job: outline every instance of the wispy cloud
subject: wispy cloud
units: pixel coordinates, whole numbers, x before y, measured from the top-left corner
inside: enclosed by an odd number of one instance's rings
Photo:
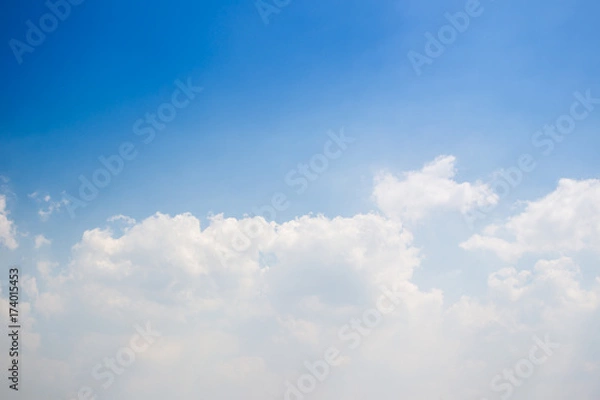
[[[38,211],[38,215],[42,221],[47,221],[52,214],[62,211],[60,210],[69,203],[65,198],[58,201],[52,200],[52,197],[48,194],[41,194],[38,190],[28,195],[28,197],[34,200],[40,207]]]

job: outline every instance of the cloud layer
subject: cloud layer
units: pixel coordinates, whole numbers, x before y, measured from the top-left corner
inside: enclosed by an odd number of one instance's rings
[[[295,385],[331,346],[339,351],[337,366],[309,393],[301,393],[305,399],[363,398],[396,399],[496,399],[508,394],[515,399],[546,398],[556,400],[571,397],[589,399],[598,394],[599,349],[593,327],[599,327],[600,279],[585,283],[575,257],[579,251],[597,246],[598,182],[562,180],[553,193],[529,204],[522,213],[508,219],[506,224],[464,241],[465,251],[483,247],[514,260],[527,251],[540,255],[535,263],[506,264],[478,283],[477,293],[463,293],[450,302],[442,289],[422,289],[415,280],[415,272],[433,248],[417,247],[412,233],[404,222],[443,217],[443,211],[463,212],[482,202],[497,200],[484,184],[454,181],[454,157],[439,157],[419,171],[403,174],[401,179],[388,174],[376,181],[373,194],[378,210],[349,217],[302,216],[283,223],[267,222],[260,217],[237,219],[216,215],[204,227],[195,215],[157,213],[139,222],[124,216],[112,217],[105,226],[87,230],[72,248],[70,262],[58,265],[42,259],[36,273],[22,279],[28,299],[24,306],[31,318],[26,341],[28,373],[41,378],[23,389],[30,395],[72,399],[80,388],[88,385],[99,398],[125,399],[138,398],[285,399],[297,399],[287,384]],[[138,326],[149,323],[161,336],[110,383],[102,363],[128,345]],[[526,379],[517,374],[518,385],[502,373],[521,368],[532,355],[545,358]],[[369,328],[381,298],[395,309]],[[495,248],[494,244],[503,230],[517,238]],[[545,354],[537,339],[561,345]],[[105,378],[95,379],[92,371],[105,371]],[[548,219],[559,227],[548,233]],[[457,247],[461,239],[447,238]],[[240,246],[240,236],[250,240]],[[63,326],[62,332],[49,328]]]

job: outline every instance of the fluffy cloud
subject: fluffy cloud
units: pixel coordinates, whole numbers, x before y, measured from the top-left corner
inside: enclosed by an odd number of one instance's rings
[[[420,220],[436,209],[453,210],[465,213],[474,208],[497,203],[498,197],[489,186],[480,182],[471,183],[467,182],[458,183],[454,179],[456,172],[455,164],[456,160],[454,156],[441,156],[427,164],[419,171],[412,171],[405,173],[399,178],[389,173],[382,173],[377,177],[373,195],[373,199],[379,208],[388,215],[409,222]]]
[[[25,397],[51,396],[71,399],[82,386],[90,386],[97,396],[119,400],[137,396],[153,400],[166,397],[226,399],[237,398],[260,399],[290,399],[375,398],[384,399],[495,399],[506,393],[491,386],[496,376],[529,356],[536,337],[560,343],[559,349],[514,389],[513,399],[525,399],[537,396],[557,400],[574,393],[579,398],[593,398],[597,393],[598,348],[594,327],[599,327],[600,279],[586,284],[574,259],[549,255],[524,266],[506,265],[490,274],[461,296],[447,296],[443,289],[419,287],[415,275],[424,257],[437,249],[415,247],[413,235],[401,221],[408,215],[422,217],[437,208],[462,211],[488,193],[477,184],[453,182],[453,159],[441,158],[418,173],[433,182],[442,181],[454,196],[441,196],[439,191],[415,191],[410,172],[404,181],[395,181],[407,193],[420,193],[425,206],[418,210],[412,205],[397,214],[389,211],[331,218],[310,214],[282,223],[267,222],[259,217],[241,219],[212,216],[205,227],[193,214],[167,215],[160,212],[138,222],[122,215],[109,220],[109,225],[87,230],[72,249],[69,263],[38,262],[38,276],[24,278],[24,289],[31,298],[31,314],[37,317],[34,327],[40,331],[43,347],[26,354],[29,373],[41,376],[35,385],[24,386]],[[162,335],[123,372],[114,375],[115,383],[106,389],[90,373],[105,359],[116,356],[136,332],[134,325],[148,322]],[[338,363],[312,393],[295,398],[289,388],[332,346],[339,350]],[[395,184],[386,189],[376,187],[378,204],[393,204],[398,195]],[[381,299],[394,310],[372,325],[373,313]],[[491,236],[500,231],[489,228],[484,233]],[[66,329],[54,334],[57,325]]]
[[[8,213],[6,201],[6,196],[0,194],[0,244],[12,250],[17,248],[18,244],[16,240],[16,228],[13,222],[8,217]]]
[[[528,202],[523,212],[510,218],[503,224],[499,226],[490,226],[483,235],[476,234],[460,245],[467,250],[482,249],[493,251],[501,258],[508,261],[517,259],[527,253],[542,253],[561,254],[565,252],[577,252],[583,250],[591,250],[600,253],[600,180],[581,180],[561,179],[556,190],[539,200]]]

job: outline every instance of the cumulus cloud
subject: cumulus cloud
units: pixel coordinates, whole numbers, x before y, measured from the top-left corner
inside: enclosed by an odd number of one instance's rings
[[[376,177],[373,198],[378,207],[387,215],[398,218],[402,221],[413,222],[423,218],[436,209],[452,210],[465,213],[474,208],[497,203],[498,197],[489,186],[480,182],[471,183],[467,182],[460,183],[454,180],[456,173],[455,164],[456,160],[454,156],[441,156],[426,165],[420,170],[407,172],[398,177],[388,173],[381,173]]]
[[[309,396],[318,400],[361,393],[392,399],[398,392],[417,399],[436,398],[461,399],[467,396],[488,395],[490,379],[528,353],[532,335],[552,332],[554,340],[573,340],[583,323],[598,310],[599,287],[582,289],[577,266],[569,259],[542,260],[529,270],[504,269],[489,275],[487,297],[462,296],[457,302],[446,304],[441,290],[424,291],[412,282],[414,269],[419,266],[421,250],[412,246],[412,235],[391,219],[371,214],[329,219],[322,216],[306,216],[281,224],[267,223],[258,217],[239,220],[216,215],[204,229],[197,218],[189,214],[172,216],[158,214],[137,223],[122,235],[103,227],[87,231],[73,250],[71,263],[28,291],[39,292],[33,308],[44,317],[63,318],[67,315],[89,315],[98,324],[127,333],[133,321],[149,321],[164,334],[160,342],[141,357],[113,399],[127,398],[129,392],[153,399],[171,392],[190,397],[202,393],[218,400],[246,394],[246,398],[283,398],[286,381],[294,382],[307,371],[304,363],[317,361],[327,346],[335,346],[341,353],[337,373],[344,377],[345,385],[332,378]],[[340,327],[363,317],[365,310],[373,308],[384,284],[397,291],[400,306],[352,350],[339,334]],[[113,349],[125,339],[110,334],[100,339],[107,350],[93,350],[83,344],[89,337],[89,328],[81,324],[70,327],[74,342],[71,349],[86,348],[85,357],[66,347],[63,361],[71,378],[76,370],[89,371]],[[581,358],[583,350],[554,357],[555,369],[540,370],[535,382],[527,383],[540,390],[553,382],[552,373],[567,374],[571,364]],[[253,219],[264,228],[241,253],[230,248],[236,232],[244,230]],[[549,398],[560,399],[576,383],[566,383],[553,395],[547,391]],[[274,254],[272,265],[261,265],[261,253]],[[64,388],[82,384],[73,378]],[[157,379],[168,371],[168,382]]]
[[[339,350],[338,363],[305,399],[359,398],[464,399],[499,398],[503,392],[492,389],[492,379],[528,356],[535,337],[549,337],[562,346],[542,365],[536,365],[535,375],[516,386],[513,399],[541,397],[556,400],[568,397],[595,398],[598,360],[589,354],[599,351],[593,327],[599,327],[600,277],[594,283],[584,282],[579,265],[570,257],[547,254],[531,264],[501,266],[460,296],[449,296],[440,288],[422,288],[415,277],[423,259],[437,248],[419,248],[403,220],[418,220],[434,210],[463,211],[487,196],[488,190],[475,184],[453,182],[453,159],[445,157],[387,186],[376,187],[374,196],[385,211],[330,218],[320,215],[305,215],[282,223],[268,222],[260,217],[228,218],[222,215],[212,216],[205,226],[192,214],[167,215],[160,212],[138,221],[122,216],[111,218],[106,225],[87,230],[72,248],[68,263],[37,262],[38,276],[25,278],[24,287],[31,300],[30,314],[37,317],[35,328],[42,326],[41,342],[54,351],[31,351],[25,356],[30,373],[43,376],[25,395],[35,399],[43,395],[71,397],[83,386],[90,386],[98,397],[160,399],[165,397],[227,399],[301,399],[285,393],[331,348]],[[148,350],[136,355],[135,361],[123,374],[115,375],[115,385],[107,390],[90,374],[96,366],[128,344],[135,325],[149,322],[162,335]],[[408,202],[398,209],[384,209],[399,199],[399,193],[420,195],[424,207]],[[442,183],[443,191],[418,190],[412,174],[421,174],[426,181]],[[365,322],[382,302],[394,310],[370,327]],[[484,235],[499,235],[504,227],[486,229]],[[42,327],[66,326],[59,335]],[[573,223],[586,224],[582,218]]]
[[[583,180],[561,179],[553,192],[538,200],[527,202],[524,211],[517,215],[509,218],[504,224],[488,229],[482,234],[476,234],[460,245],[467,250],[482,249],[492,251],[503,259],[508,261],[517,259],[527,253],[546,253],[561,254],[565,252],[577,252],[583,250],[589,250],[600,253],[600,179]]]

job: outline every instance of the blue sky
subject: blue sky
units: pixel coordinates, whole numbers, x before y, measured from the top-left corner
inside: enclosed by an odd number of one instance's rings
[[[239,221],[256,206],[268,204],[275,193],[286,193],[291,206],[274,217],[279,225],[309,214],[349,218],[374,211],[400,222],[414,234],[417,246],[431,246],[414,277],[425,291],[441,286],[450,300],[457,302],[464,291],[479,295],[489,288],[477,284],[510,261],[523,268],[535,264],[519,244],[509,258],[467,253],[463,249],[492,248],[493,232],[482,229],[494,222],[521,238],[519,230],[507,222],[524,210],[524,201],[537,201],[560,190],[559,179],[566,178],[581,182],[598,179],[600,106],[588,114],[547,156],[531,142],[534,133],[569,112],[576,92],[600,96],[600,56],[597,51],[599,4],[588,0],[516,2],[481,0],[479,17],[471,17],[468,28],[417,74],[408,56],[410,51],[425,54],[426,32],[436,33],[448,22],[444,14],[462,12],[469,1],[331,1],[307,3],[293,0],[265,23],[253,1],[116,2],[87,0],[71,7],[70,13],[33,52],[15,56],[9,40],[25,41],[28,19],[37,23],[49,8],[42,0],[12,3],[0,18],[0,34],[6,44],[0,54],[2,89],[0,93],[0,176],[8,178],[1,189],[19,248],[0,248],[0,262],[19,263],[34,275],[39,261],[52,261],[66,272],[77,264],[78,254],[72,246],[85,243],[84,232],[105,227],[110,216],[123,215],[142,221],[158,212],[174,216],[190,212],[207,227],[211,215],[222,213]],[[500,171],[516,166],[521,154],[530,154],[538,165],[473,228],[467,227],[461,212],[473,204],[435,203],[438,208],[462,211],[441,219],[434,211],[427,223],[413,223],[413,205],[405,205],[400,195],[397,210],[383,198],[373,199],[378,187],[376,177],[386,172],[395,177],[386,197],[393,200],[398,192],[418,196],[421,190],[403,180],[407,172],[425,171],[427,163],[455,168],[450,187],[459,182],[486,193],[476,182],[491,183]],[[137,153],[86,208],[79,208],[72,219],[62,202],[66,193],[77,196],[81,174],[89,179],[101,165],[97,158],[112,156],[126,142],[134,143]],[[137,120],[169,101],[180,80],[204,88],[146,145],[132,128]],[[286,183],[286,174],[323,151],[331,132],[342,131],[354,140],[301,195]],[[592,266],[596,256],[592,253],[572,255],[593,282]],[[53,242],[35,250],[33,239],[40,234]],[[438,180],[426,187],[429,194],[437,191]],[[37,211],[55,207],[44,219]],[[479,233],[487,238],[480,242],[468,238]],[[448,260],[457,267],[439,266]]]
[[[189,210],[203,214],[210,210],[235,215],[246,212],[246,203],[230,199],[232,191],[240,201],[274,191],[283,173],[318,147],[325,130],[343,127],[361,138],[359,147],[346,162],[365,169],[378,163],[394,168],[414,168],[439,153],[455,154],[469,166],[469,176],[482,177],[511,161],[517,150],[528,146],[531,133],[565,107],[573,91],[595,86],[599,60],[585,39],[596,35],[592,2],[579,5],[553,1],[542,5],[481,2],[485,12],[418,78],[407,61],[408,50],[422,51],[425,31],[435,31],[445,23],[443,14],[464,9],[464,2],[428,2],[426,6],[408,2],[383,2],[376,4],[329,2],[317,6],[292,2],[265,27],[252,2],[189,3],[167,8],[159,3],[130,4],[85,2],[72,8],[72,14],[19,66],[8,46],[1,56],[6,65],[3,116],[3,169],[25,193],[41,189],[53,195],[77,188],[77,175],[93,172],[99,155],[108,154],[132,136],[131,123],[169,97],[175,79],[191,79],[206,90],[168,128],[102,195],[87,213],[111,214],[111,205],[126,202],[141,210],[150,192],[154,194],[151,207],[170,212]],[[552,160],[579,173],[596,166],[594,124],[588,120],[560,153],[577,152],[581,165]],[[25,32],[24,21],[46,11],[42,4],[24,3],[11,9],[10,22],[2,26],[4,37],[21,39]],[[296,212],[323,211],[308,197],[302,201],[309,207]],[[475,156],[486,148],[492,151],[485,157]],[[354,183],[340,191],[356,188]]]

